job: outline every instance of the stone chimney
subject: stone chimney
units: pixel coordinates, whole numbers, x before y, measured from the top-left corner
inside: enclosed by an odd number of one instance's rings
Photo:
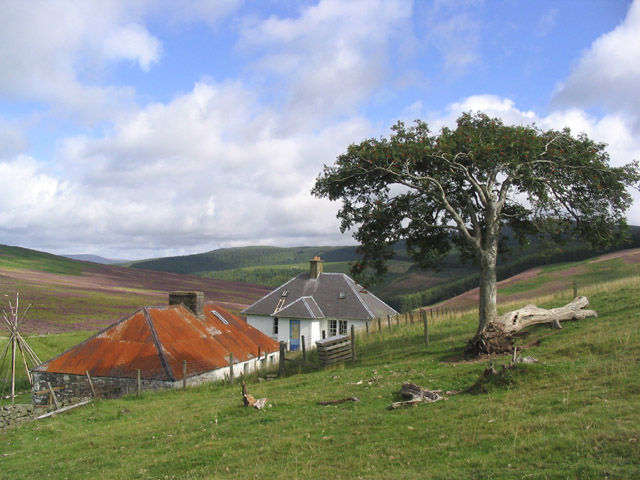
[[[169,293],[169,305],[177,305],[182,304],[198,317],[203,319],[204,313],[204,296],[203,292],[189,291],[174,291]]]
[[[310,278],[315,279],[322,273],[323,273],[323,260],[320,259],[320,257],[316,256],[311,260],[310,261]]]

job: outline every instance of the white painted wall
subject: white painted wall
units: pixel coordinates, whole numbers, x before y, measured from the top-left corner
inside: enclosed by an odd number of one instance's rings
[[[273,333],[273,318],[264,316],[247,315],[247,323],[279,342],[284,341],[289,349],[290,339],[290,328],[289,319],[279,317],[279,332],[276,337]],[[315,348],[315,341],[320,340],[322,336],[323,329],[329,337],[329,319],[318,319],[314,320],[300,319],[300,334],[305,336],[306,349]],[[356,329],[365,329],[366,320],[347,320],[347,334],[350,334],[351,325],[354,325]],[[372,328],[372,321],[370,321],[370,328]]]
[[[251,373],[255,371],[275,365],[279,362],[279,351],[266,354],[259,358],[254,358],[244,362],[235,363],[233,369],[235,379],[245,374]],[[230,367],[226,366],[200,375],[187,378],[187,386],[196,385],[207,382],[226,380],[230,375]],[[179,388],[182,384],[182,379],[173,385]]]

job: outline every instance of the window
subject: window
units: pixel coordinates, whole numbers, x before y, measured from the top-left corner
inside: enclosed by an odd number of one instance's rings
[[[273,334],[276,335],[278,334],[278,318],[274,318],[273,323]]]
[[[339,320],[339,333],[340,335],[347,334],[347,321],[345,320]]]
[[[337,320],[329,320],[329,336],[335,336],[337,333]]]
[[[281,297],[287,297],[289,293],[289,290],[284,290],[281,295]]]
[[[347,334],[347,320],[329,320],[329,336],[331,336]]]
[[[345,293],[344,291],[339,293],[339,297],[337,298],[341,299],[345,299],[346,297],[346,291]]]
[[[218,312],[214,310],[212,310],[212,313],[226,325],[229,325],[229,322]]]

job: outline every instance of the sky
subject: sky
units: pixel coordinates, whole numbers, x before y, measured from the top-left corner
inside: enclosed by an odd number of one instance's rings
[[[544,129],[569,127],[607,145],[613,166],[640,159],[640,0],[536,0],[310,0],[182,0],[1,0],[0,5],[0,243],[61,254],[94,254],[109,258],[136,259],[200,253],[220,248],[253,245],[293,246],[354,244],[350,234],[341,235],[336,214],[341,204],[313,197],[309,192],[324,165],[330,165],[352,143],[389,134],[396,121],[426,120],[433,132],[453,124],[460,113],[482,111],[509,124],[532,124]],[[640,226],[640,195],[633,191],[634,203],[628,214],[629,223]]]

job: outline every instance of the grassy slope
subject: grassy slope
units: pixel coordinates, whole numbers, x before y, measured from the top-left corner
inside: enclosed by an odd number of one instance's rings
[[[205,299],[223,303],[232,310],[238,311],[265,295],[270,289],[256,285],[242,284],[193,276],[87,263],[21,248],[0,246],[0,294],[7,295],[13,300],[19,291],[23,307],[32,302],[32,308],[23,325],[23,332],[34,333],[59,332],[77,330],[99,330],[145,305],[161,305],[167,303],[167,292],[174,290],[196,290],[205,292]],[[8,299],[0,296],[0,305],[5,305]]]
[[[636,478],[640,469],[640,385],[639,276],[631,277],[608,285],[596,281],[611,264],[601,261],[583,276],[599,284],[584,289],[600,316],[577,322],[566,322],[561,332],[538,326],[526,332],[518,341],[540,364],[521,365],[510,374],[475,386],[476,394],[462,393],[443,401],[395,411],[386,410],[405,380],[431,389],[465,390],[476,384],[488,362],[452,362],[476,327],[473,313],[430,325],[431,347],[424,348],[422,327],[409,325],[359,338],[357,363],[300,375],[294,367],[285,379],[262,383],[249,382],[249,392],[258,397],[269,397],[271,406],[260,412],[241,407],[240,387],[216,385],[101,402],[0,434],[1,470],[8,479],[27,475],[32,478],[291,478],[517,478]],[[357,396],[361,402],[324,407],[315,402]],[[564,305],[570,297],[548,294],[542,306]],[[493,361],[498,365],[509,360],[504,358]]]

